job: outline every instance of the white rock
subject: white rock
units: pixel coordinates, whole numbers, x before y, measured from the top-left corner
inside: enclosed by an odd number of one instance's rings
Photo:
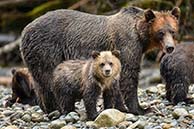
[[[177,119],[178,118],[181,116],[187,116],[188,114],[187,110],[183,108],[178,108],[174,109],[174,111],[172,113],[173,117]]]
[[[11,125],[4,128],[5,129],[20,129],[18,127],[14,125]]]
[[[42,122],[44,119],[43,114],[42,114],[35,112],[33,114],[32,112],[31,118],[33,122]]]
[[[165,89],[165,85],[163,84],[158,84],[156,87],[159,89]]]
[[[49,126],[50,129],[59,129],[65,126],[66,125],[66,121],[62,120],[64,121],[60,120],[55,120],[51,122]]]
[[[67,125],[61,128],[62,129],[75,129],[77,128],[71,125]]]
[[[147,94],[148,93],[157,93],[158,91],[157,87],[153,86],[146,89]]]
[[[97,125],[93,122],[95,121],[87,121],[86,124],[88,127],[93,128],[97,128]]]
[[[125,113],[120,112],[119,110],[113,109],[108,109],[103,111],[102,111],[96,119],[95,118],[94,124],[98,127],[109,127],[114,126],[118,124],[124,120],[125,118]]]
[[[126,121],[130,121],[134,122],[138,120],[138,117],[133,114],[129,113],[127,113],[125,119]]]

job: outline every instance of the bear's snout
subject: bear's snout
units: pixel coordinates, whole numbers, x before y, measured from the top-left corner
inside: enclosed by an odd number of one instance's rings
[[[172,53],[174,50],[174,46],[166,46],[166,52],[168,53]]]
[[[111,76],[112,72],[113,71],[109,68],[105,69],[103,71],[104,76],[107,77]]]
[[[164,48],[163,46],[164,52],[171,54],[169,53],[172,53],[174,51],[176,44],[174,40],[172,35],[170,33],[166,33],[168,34],[165,34],[163,41]]]
[[[110,74],[110,70],[105,70],[106,75],[109,75]]]

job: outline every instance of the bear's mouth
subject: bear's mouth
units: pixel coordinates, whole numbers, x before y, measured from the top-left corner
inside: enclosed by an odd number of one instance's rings
[[[112,75],[103,75],[106,77],[110,77]]]
[[[110,77],[111,77],[111,73],[108,74],[104,73],[103,76],[107,78]]]
[[[110,77],[112,75],[112,71],[109,69],[105,69],[107,70],[103,70],[103,76],[106,77]]]

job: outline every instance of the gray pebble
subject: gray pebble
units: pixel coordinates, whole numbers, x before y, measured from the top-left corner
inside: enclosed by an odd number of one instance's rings
[[[55,120],[51,122],[49,126],[50,129],[59,129],[66,125],[66,121],[62,120],[64,121],[60,120]]]
[[[155,106],[162,115],[154,112],[148,114],[142,115],[136,115],[128,113],[126,115],[125,121],[122,122],[112,127],[103,127],[100,129],[125,129],[129,127],[137,128],[142,129],[162,129],[164,124],[167,125],[164,127],[170,127],[167,129],[173,129],[190,128],[194,128],[194,124],[193,120],[194,114],[194,104],[187,105],[183,102],[184,103],[179,103],[175,106],[171,105],[163,96],[165,95],[165,85],[155,85],[146,93],[146,89],[139,89],[138,94],[141,106],[147,107],[148,105]],[[4,129],[7,126],[11,125],[15,125],[19,128],[26,129],[59,129],[64,126],[69,127],[68,124],[75,128],[80,129],[94,129],[98,127],[86,125],[86,121],[79,121],[85,112],[83,102],[76,103],[76,107],[76,112],[70,112],[69,114],[65,115],[60,115],[58,111],[54,111],[49,114],[44,114],[42,110],[41,110],[39,106],[32,106],[16,103],[11,107],[4,108],[2,103],[0,106],[0,128]],[[5,93],[8,89],[2,88],[0,86],[0,103],[5,101],[11,94],[11,90],[9,88],[9,92]],[[98,104],[99,107],[103,105]],[[80,114],[82,110],[83,114]],[[194,88],[194,84],[192,87]]]
[[[66,122],[73,122],[73,123],[79,120],[79,115],[75,112],[71,112],[67,114],[64,119]]]
[[[72,116],[68,115],[64,118],[65,121],[69,123],[70,122],[74,122],[74,120]]]
[[[27,122],[30,122],[31,120],[32,119],[30,114],[27,113],[25,114],[20,118],[23,120]]]
[[[133,114],[128,113],[127,115],[126,113],[125,119],[126,121],[130,121],[135,122],[138,120],[138,117]]]
[[[58,118],[61,120],[64,120],[66,116],[67,115],[62,115]]]
[[[44,119],[43,114],[41,114],[36,112],[31,114],[33,115],[31,117],[33,118],[31,118],[33,122],[42,122]]]
[[[175,108],[173,112],[172,113],[173,117],[176,119],[177,119],[181,116],[187,116],[188,114],[187,110],[184,108]]]
[[[193,109],[188,112],[193,115],[194,115],[194,109]]]
[[[54,111],[48,114],[48,118],[52,120],[56,119],[60,117],[60,113],[57,109],[56,111]]]
[[[14,113],[10,116],[10,120],[13,121],[17,119],[19,119],[23,116],[23,112],[22,111],[18,111]]]
[[[6,110],[2,112],[3,115],[8,116],[9,116],[15,112],[15,111],[10,110]]]
[[[158,92],[158,88],[153,86],[146,89],[147,94],[148,93],[157,93]]]
[[[141,120],[137,126],[139,129],[145,129],[143,128],[147,125],[147,121],[143,121]]]

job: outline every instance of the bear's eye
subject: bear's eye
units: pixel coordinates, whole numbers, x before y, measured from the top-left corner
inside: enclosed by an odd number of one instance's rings
[[[102,63],[101,62],[100,67],[102,67],[106,64]]]
[[[175,33],[175,31],[171,30],[169,31],[173,36]]]
[[[172,30],[169,31],[173,38],[176,38],[176,32]]]
[[[161,39],[162,39],[165,33],[163,31],[159,31],[158,33],[158,37]]]
[[[109,65],[112,66],[114,64],[111,62],[109,62]]]

